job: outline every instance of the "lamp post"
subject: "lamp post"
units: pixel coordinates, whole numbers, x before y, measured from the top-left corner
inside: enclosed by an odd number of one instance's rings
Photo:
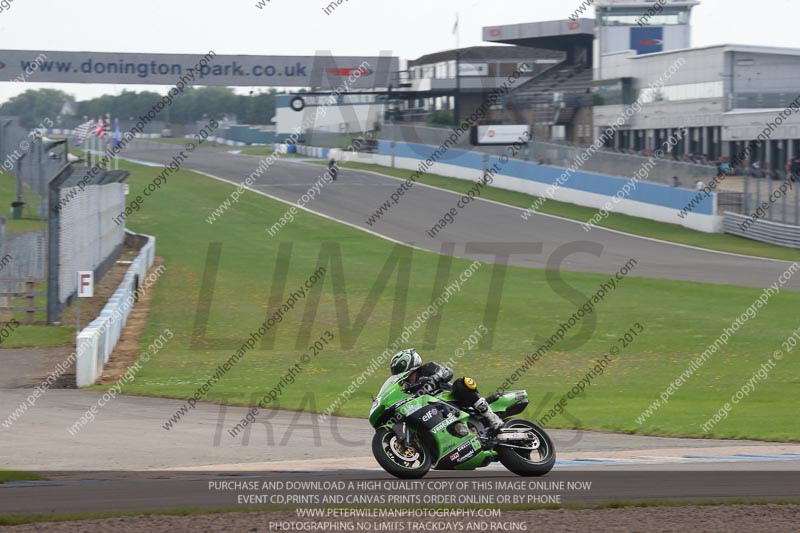
[[[48,212],[48,233],[47,276],[48,280],[47,291],[47,323],[52,326],[61,320],[62,307],[59,301],[59,248],[60,244],[59,237],[61,221],[58,202],[60,186],[71,176],[72,164],[69,160],[69,152],[67,139],[55,142],[50,148],[63,144],[64,148],[64,162],[56,173],[49,181],[47,198]]]
[[[454,103],[454,126],[459,126],[460,108],[461,108],[460,101],[461,86],[460,79],[460,39],[459,16],[458,12],[456,15],[456,21],[454,31],[456,38],[456,59],[455,66],[456,88]]]

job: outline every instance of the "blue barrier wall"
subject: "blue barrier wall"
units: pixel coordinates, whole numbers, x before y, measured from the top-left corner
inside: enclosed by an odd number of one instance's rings
[[[640,181],[625,199],[672,209],[679,211],[685,208],[697,195],[696,191]],[[497,164],[501,169],[500,174],[507,176],[548,185],[555,183],[566,169],[511,159],[502,165],[499,157],[489,156],[489,168]],[[612,197],[617,194],[629,179],[582,171],[575,171],[561,187],[568,189]],[[451,149],[438,162],[476,170],[483,170],[483,153]],[[408,158],[423,161],[430,157],[439,147],[412,143],[396,142],[395,156],[399,158]],[[702,215],[715,215],[713,197],[703,197],[691,213]],[[391,141],[379,141],[379,155],[392,156]]]

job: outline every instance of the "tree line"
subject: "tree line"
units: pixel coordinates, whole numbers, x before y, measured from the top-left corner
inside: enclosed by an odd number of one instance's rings
[[[126,90],[119,95],[105,95],[88,100],[78,101],[72,96],[60,90],[48,89],[38,89],[25,92],[0,105],[0,115],[19,117],[20,125],[27,128],[36,127],[42,117],[60,118],[63,126],[68,127],[82,121],[84,117],[95,118],[109,114],[114,118],[129,119],[148,112],[163,95],[152,91],[135,92]],[[240,124],[268,125],[275,114],[275,96],[280,93],[276,90],[248,95],[238,95],[229,87],[203,87],[187,89],[183,95],[178,95],[171,106],[163,112],[164,121],[174,124],[186,124],[205,119],[237,118]],[[72,113],[62,114],[64,109],[70,109]]]

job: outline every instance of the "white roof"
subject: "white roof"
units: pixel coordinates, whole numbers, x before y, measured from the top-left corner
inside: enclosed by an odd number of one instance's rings
[[[691,53],[705,50],[720,49],[720,53],[731,52],[739,52],[757,54],[768,54],[781,55],[800,56],[800,49],[792,48],[730,44],[722,44],[718,45],[711,45],[702,47],[679,49],[653,53],[637,55],[633,55],[630,59],[644,59],[658,55],[682,53]]]

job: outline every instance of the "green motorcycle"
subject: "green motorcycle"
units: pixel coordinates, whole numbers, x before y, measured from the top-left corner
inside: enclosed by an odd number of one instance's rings
[[[486,398],[492,410],[506,422],[499,432],[490,432],[476,412],[458,407],[450,390],[414,391],[413,387],[404,387],[403,382],[409,372],[392,376],[384,383],[370,410],[369,422],[376,430],[372,443],[373,454],[383,469],[398,478],[417,479],[426,475],[431,468],[438,470],[474,470],[499,460],[509,471],[521,476],[539,476],[549,473],[557,459],[552,441],[542,428],[529,421],[511,417],[523,411],[529,403],[527,391],[510,391],[495,394]]]

